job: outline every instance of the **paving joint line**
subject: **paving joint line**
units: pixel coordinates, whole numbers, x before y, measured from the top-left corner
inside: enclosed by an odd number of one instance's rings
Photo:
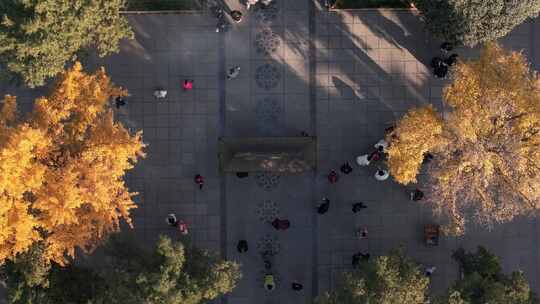
[[[315,19],[316,9],[315,0],[309,0],[309,19],[308,23],[309,27],[309,61],[309,88],[310,110],[310,133],[313,137],[317,135],[317,121],[316,82],[316,48],[314,40],[315,36]],[[319,277],[318,273],[319,265],[319,218],[317,213],[313,211],[312,220],[313,227],[312,232],[312,300],[318,296],[319,282]],[[310,184],[312,196],[311,199],[314,203],[316,199],[315,192],[317,188],[317,169],[316,167]]]
[[[225,33],[218,33],[218,83],[219,105],[219,131],[218,133],[220,138],[225,136],[226,114],[226,78],[225,80],[226,66]],[[220,254],[222,259],[227,259],[227,242],[228,238],[227,229],[228,224],[227,217],[226,183],[226,176],[223,172],[218,172],[219,176],[220,198]],[[222,304],[228,304],[228,295],[224,295],[221,300]]]

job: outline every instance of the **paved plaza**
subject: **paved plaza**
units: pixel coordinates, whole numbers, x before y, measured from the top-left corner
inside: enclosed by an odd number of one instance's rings
[[[152,245],[160,234],[175,234],[164,222],[165,215],[172,212],[191,226],[190,235],[196,245],[219,252],[222,256],[242,263],[243,277],[238,286],[225,300],[232,304],[271,303],[307,303],[337,282],[341,273],[351,269],[351,255],[360,250],[369,252],[372,257],[387,253],[390,249],[402,246],[407,254],[420,263],[438,267],[432,279],[433,291],[441,292],[458,277],[457,265],[450,259],[451,251],[461,246],[472,250],[482,244],[501,257],[503,267],[508,270],[523,269],[532,287],[540,291],[538,240],[540,229],[536,219],[521,218],[490,231],[472,227],[464,237],[444,237],[438,247],[428,248],[422,242],[423,224],[436,222],[429,208],[408,200],[408,189],[390,180],[378,183],[373,177],[377,167],[357,167],[354,162],[356,156],[372,150],[373,144],[383,137],[383,131],[411,107],[428,104],[441,108],[441,93],[446,81],[434,78],[426,64],[437,54],[440,42],[429,37],[415,13],[407,10],[364,10],[328,13],[311,0],[278,0],[270,9],[246,11],[238,1],[227,1],[228,8],[243,10],[245,19],[225,33],[215,33],[216,19],[205,13],[127,15],[136,35],[136,40],[123,42],[120,53],[103,59],[85,58],[88,68],[104,65],[115,83],[129,89],[128,105],[116,111],[116,117],[132,130],[143,129],[148,154],[127,177],[129,189],[140,193],[135,199],[139,207],[134,213],[134,234],[141,243]],[[318,138],[318,171],[296,175],[252,174],[244,179],[218,173],[218,137],[298,137],[302,131]],[[540,51],[540,38],[534,37],[540,22],[534,19],[520,26],[502,41],[509,48],[525,51],[533,68],[540,69],[535,50]],[[268,246],[277,252],[274,264],[278,287],[273,293],[266,292],[261,285],[264,269],[259,250]],[[3,86],[1,92],[17,94],[25,106],[30,106],[33,97],[45,93],[45,89],[29,91]],[[325,175],[345,162],[353,164],[353,173],[341,176],[337,184],[329,185]],[[266,221],[276,216],[291,220],[291,229],[276,232]],[[324,195],[331,200],[330,212],[321,216],[316,214],[315,207]],[[359,241],[352,232],[359,227],[368,227],[369,239]],[[225,80],[226,68],[241,66],[239,78]],[[152,94],[157,87],[167,88],[168,96],[164,101],[157,101]],[[249,253],[238,254],[236,244],[241,238],[249,242]],[[197,172],[205,177],[205,188],[200,191],[192,181]],[[351,204],[364,201],[368,208],[353,216]],[[185,79],[194,79],[194,90],[184,92],[180,86]],[[293,292],[289,286],[293,279],[304,284],[303,291]],[[456,50],[462,57],[473,56],[478,50]]]

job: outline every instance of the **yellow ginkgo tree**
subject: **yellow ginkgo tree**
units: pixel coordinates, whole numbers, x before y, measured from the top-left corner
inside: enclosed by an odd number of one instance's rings
[[[419,171],[423,152],[430,151],[435,157],[428,167],[430,191],[428,203],[433,206],[436,213],[446,215],[449,220],[447,228],[454,234],[463,234],[466,222],[471,219],[480,224],[489,227],[496,223],[508,222],[518,215],[536,215],[540,210],[540,80],[535,72],[530,71],[528,63],[521,53],[504,51],[498,44],[490,43],[483,49],[478,59],[458,63],[453,72],[453,82],[443,90],[443,100],[449,107],[441,121],[441,125],[435,123],[437,115],[422,115],[427,110],[412,109],[399,123],[390,137],[389,166],[397,181],[406,184],[414,181]]]
[[[391,144],[388,149],[388,163],[390,172],[396,181],[403,184],[407,184],[415,181],[426,154],[441,145],[443,139],[441,135],[443,128],[443,121],[438,115],[433,107],[430,105],[428,106],[411,109],[401,120],[397,122],[395,130],[389,135]]]
[[[125,220],[131,227],[130,210],[137,207],[131,198],[137,194],[129,192],[123,180],[124,173],[133,167],[139,158],[144,156],[143,150],[142,133],[131,134],[121,124],[114,121],[109,102],[113,96],[125,96],[127,92],[113,84],[102,68],[93,74],[85,74],[80,63],[76,63],[73,67],[62,74],[49,96],[36,99],[33,110],[22,117],[16,110],[16,97],[7,95],[3,100],[0,113],[0,262],[13,258],[38,243],[45,248],[44,253],[46,260],[56,262],[62,265],[68,262],[67,257],[74,257],[75,249],[79,248],[86,252],[91,251],[104,236],[119,229],[120,220]]]

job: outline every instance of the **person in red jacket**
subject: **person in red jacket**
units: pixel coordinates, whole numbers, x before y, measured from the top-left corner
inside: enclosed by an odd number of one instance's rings
[[[337,182],[339,178],[338,174],[333,170],[329,173],[328,177],[328,181],[329,179],[330,184],[333,184]]]
[[[192,90],[193,88],[193,80],[186,79],[184,82],[183,87],[184,91]]]
[[[290,221],[286,219],[280,220],[282,219],[276,218],[272,221],[271,225],[277,230],[287,230],[290,226]]]

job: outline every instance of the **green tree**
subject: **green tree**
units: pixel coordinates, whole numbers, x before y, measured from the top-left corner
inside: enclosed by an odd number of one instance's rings
[[[51,269],[51,265],[48,260],[44,258],[44,247],[36,243],[27,251],[18,255],[15,259],[6,261],[1,270],[2,276],[7,287],[9,303],[18,303],[33,304],[42,303],[44,299],[44,295],[41,291],[49,286],[49,273]]]
[[[0,65],[6,76],[22,81],[31,87],[43,85],[46,79],[54,76],[64,70],[66,63],[75,60],[77,51],[89,47],[96,47],[99,55],[104,56],[112,52],[117,52],[119,41],[124,38],[132,38],[133,34],[126,19],[119,14],[119,10],[125,6],[125,0],[26,0],[12,0],[8,1],[0,1],[0,14],[2,19],[0,23]]]
[[[102,300],[107,303],[181,304],[194,304],[206,302],[231,291],[241,276],[238,264],[220,259],[214,254],[180,242],[173,242],[167,237],[161,236],[153,253],[146,253],[140,249],[135,247],[129,239],[112,238],[108,248],[108,254],[113,257],[113,263],[119,270],[106,274],[114,283]],[[133,255],[133,251],[140,254]]]
[[[70,304],[80,303],[101,304],[191,304],[205,303],[231,291],[241,276],[238,263],[222,260],[206,251],[172,241],[166,237],[161,237],[152,253],[136,246],[132,240],[113,236],[105,247],[106,263],[99,270],[73,265],[63,267],[55,263],[47,265],[45,259],[40,259],[39,248],[21,255],[13,262],[9,260],[3,268],[3,273],[7,278],[10,304],[55,304],[59,303]]]
[[[316,300],[316,304],[419,304],[428,302],[427,291],[429,283],[429,279],[425,276],[417,264],[406,257],[398,250],[393,250],[386,256],[378,257],[375,261],[366,263],[356,270],[344,274],[343,283],[334,291],[325,293]]]
[[[463,272],[463,278],[455,282],[454,286],[450,289],[445,303],[453,304],[457,303],[470,304],[482,304],[486,303],[495,304],[535,304],[540,303],[537,298],[531,290],[528,283],[525,278],[523,272],[519,271],[515,271],[508,275],[502,273],[500,263],[498,258],[483,247],[479,247],[476,253],[471,253],[465,252],[462,248],[456,251],[453,256],[459,264]]]
[[[540,0],[485,0],[479,1],[457,0],[414,0],[415,5],[421,12],[425,20],[426,25],[429,31],[439,38],[455,44],[470,46],[485,42],[492,41],[504,36],[508,33],[515,27],[523,22],[528,18],[537,16],[540,11]]]

